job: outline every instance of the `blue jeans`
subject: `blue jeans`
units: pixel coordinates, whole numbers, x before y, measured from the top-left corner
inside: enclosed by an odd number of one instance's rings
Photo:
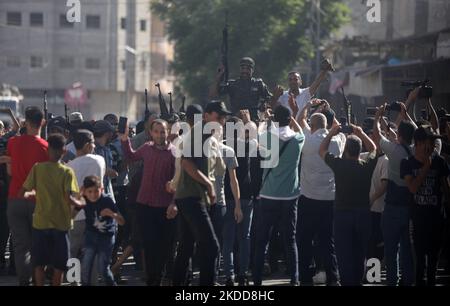
[[[370,233],[370,213],[368,208],[366,209],[336,210],[334,216],[334,232],[336,252],[339,269],[340,281],[343,286],[361,286],[364,275],[365,267],[365,261],[368,245]]]
[[[268,243],[274,226],[278,223],[284,246],[286,255],[287,269],[292,284],[298,283],[298,265],[296,237],[297,209],[297,199],[291,200],[271,200],[262,198],[260,204],[258,217],[256,221],[256,237],[255,256],[253,276],[255,286],[260,286],[262,282],[262,272]]]
[[[233,253],[234,247],[234,243],[236,235],[236,229],[237,231],[239,254],[239,275],[243,276],[247,273],[250,257],[250,229],[253,212],[253,204],[252,200],[241,200],[241,207],[243,218],[241,223],[237,224],[234,217],[234,213],[235,205],[234,201],[227,201],[227,211],[225,216],[225,220],[223,228],[223,248],[222,253],[224,264],[224,273],[227,278],[231,278],[234,273]]]
[[[414,270],[410,237],[409,223],[410,217],[410,210],[408,206],[398,206],[386,205],[382,217],[382,229],[385,246],[385,256],[387,279],[387,286],[396,286],[398,281],[398,259],[399,243],[400,245],[400,259],[402,275],[402,281],[403,285],[409,286],[413,284],[414,280]]]
[[[115,286],[116,284],[112,273],[110,269],[110,265],[115,239],[115,235],[107,235],[86,230],[84,252],[82,262],[82,270],[81,277],[83,286],[91,286],[90,279],[91,281],[92,268],[95,257],[97,255],[98,268],[102,275],[105,283],[108,286]]]

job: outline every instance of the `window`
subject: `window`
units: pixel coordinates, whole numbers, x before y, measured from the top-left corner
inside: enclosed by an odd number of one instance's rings
[[[121,23],[120,21],[121,27],[121,29],[126,29],[126,18],[121,18]]]
[[[74,23],[69,22],[67,19],[66,14],[62,14],[61,13],[59,22],[60,28],[72,28],[74,27]]]
[[[126,61],[124,60],[119,61],[121,62],[121,67],[122,71],[125,71],[126,69]]]
[[[6,61],[7,67],[11,68],[15,68],[20,67],[21,63],[20,61],[20,57],[16,56],[7,56]]]
[[[100,59],[96,58],[87,58],[85,63],[85,67],[86,69],[95,70],[99,70],[100,68]]]
[[[7,25],[20,26],[21,26],[22,23],[21,14],[20,12],[7,12]]]
[[[39,56],[31,56],[30,61],[30,67],[33,68],[43,68],[43,58]]]
[[[43,27],[44,23],[43,13],[35,12],[34,13],[30,13],[30,26],[33,27]]]
[[[142,31],[146,31],[146,20],[140,20],[140,30]]]
[[[86,18],[86,28],[89,29],[100,29],[100,16],[98,15],[87,15]]]
[[[62,57],[61,59],[60,57],[59,65],[61,69],[70,69],[74,68],[75,64],[74,62],[74,58],[70,57]]]

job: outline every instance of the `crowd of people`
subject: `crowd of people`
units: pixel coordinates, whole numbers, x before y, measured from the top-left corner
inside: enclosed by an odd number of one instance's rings
[[[328,101],[313,97],[332,66],[324,62],[320,74],[311,86],[303,89],[300,73],[288,73],[289,90],[277,87],[272,95],[262,80],[253,78],[254,61],[245,57],[241,62],[240,79],[222,82],[223,69],[219,69],[217,81],[209,90],[213,98],[229,94],[232,112],[218,99],[204,105],[190,104],[182,116],[147,113],[134,132],[127,127],[119,132],[119,117],[110,113],[100,120],[86,122],[80,112],[47,120],[39,107],[26,107],[24,122],[19,122],[10,111],[11,125],[0,124],[2,155],[0,159],[0,264],[6,269],[5,253],[8,245],[10,256],[8,272],[17,275],[19,285],[44,285],[49,274],[53,285],[62,284],[69,257],[81,259],[81,285],[97,285],[100,275],[104,284],[112,286],[121,282],[122,264],[133,254],[137,268],[145,271],[145,283],[150,286],[170,285],[181,286],[196,284],[192,272],[199,270],[198,284],[205,286],[217,285],[219,276],[224,276],[226,286],[260,285],[283,264],[291,285],[314,285],[314,275],[319,271],[325,271],[327,286],[358,286],[366,282],[366,260],[378,258],[386,268],[386,285],[435,285],[438,263],[449,265],[449,164],[450,125],[445,111],[436,112],[429,98],[429,117],[414,121],[408,111],[418,101],[420,87],[410,93],[393,123],[387,115],[386,104],[379,106],[375,115],[358,124],[341,122]],[[215,127],[207,132],[194,133],[209,124]],[[226,129],[240,124],[243,128],[231,133]],[[47,139],[41,137],[43,129],[49,132]],[[253,102],[265,100],[265,108]],[[183,124],[191,130],[180,129]]]

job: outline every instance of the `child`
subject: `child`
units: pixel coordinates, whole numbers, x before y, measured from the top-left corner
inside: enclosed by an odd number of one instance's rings
[[[26,196],[27,191],[35,191],[36,195],[36,205],[33,216],[32,231],[32,243],[31,256],[34,269],[36,286],[43,286],[45,279],[44,267],[50,265],[54,267],[52,285],[57,286],[61,284],[63,272],[65,272],[69,253],[68,231],[71,225],[71,205],[80,208],[85,205],[84,200],[75,197],[74,194],[78,193],[78,186],[75,175],[72,169],[62,164],[60,160],[65,153],[65,139],[62,135],[54,134],[49,137],[47,141],[49,146],[48,150],[49,158],[49,162],[36,163],[31,170],[20,191],[20,196]]]
[[[86,200],[85,212],[86,218],[86,225],[84,249],[84,254],[82,262],[82,286],[89,286],[91,277],[93,262],[97,254],[98,262],[98,269],[102,274],[106,285],[111,286],[116,285],[110,267],[110,263],[115,240],[115,235],[117,223],[122,226],[125,222],[123,218],[119,213],[113,200],[109,197],[103,194],[102,181],[96,176],[87,176],[84,180],[82,189],[82,193]]]

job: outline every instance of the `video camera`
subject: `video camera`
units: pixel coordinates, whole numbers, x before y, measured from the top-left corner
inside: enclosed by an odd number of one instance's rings
[[[407,81],[401,82],[401,86],[404,87],[409,87],[406,94],[408,96],[414,88],[420,87],[418,98],[421,99],[428,99],[432,97],[433,95],[433,88],[430,86],[428,86],[429,80],[427,79],[423,81]]]

